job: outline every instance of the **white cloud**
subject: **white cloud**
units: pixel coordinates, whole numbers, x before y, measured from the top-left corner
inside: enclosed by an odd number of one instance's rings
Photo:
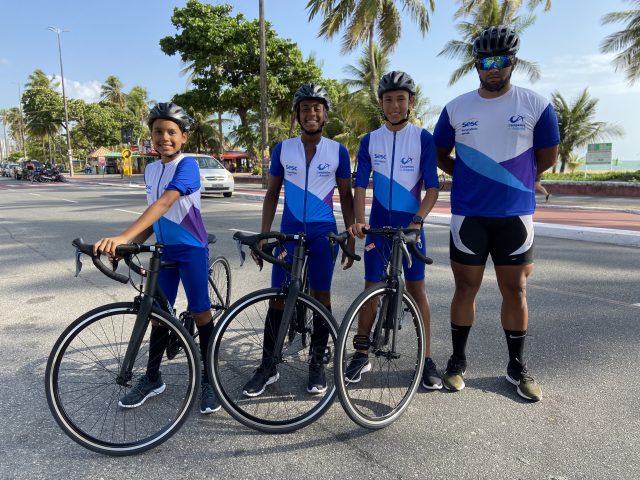
[[[65,78],[65,93],[68,98],[80,99],[89,102],[95,102],[99,101],[102,82],[94,80],[83,82]],[[62,92],[61,86],[58,86],[56,90],[60,93]],[[52,78],[56,79],[59,83],[59,76],[53,76]]]
[[[0,57],[0,65],[10,65],[11,63],[11,61],[10,60],[6,58]]]

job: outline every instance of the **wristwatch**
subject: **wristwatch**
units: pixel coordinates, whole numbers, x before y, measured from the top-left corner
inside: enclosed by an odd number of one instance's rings
[[[414,224],[418,224],[422,226],[424,222],[424,220],[421,216],[417,215],[414,215],[411,221]]]

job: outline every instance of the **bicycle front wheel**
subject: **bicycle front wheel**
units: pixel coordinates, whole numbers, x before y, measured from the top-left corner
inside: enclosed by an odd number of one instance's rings
[[[227,309],[230,305],[231,287],[231,268],[227,259],[221,255],[209,260],[209,294],[213,316]]]
[[[70,438],[90,450],[109,455],[129,455],[139,453],[163,443],[177,431],[185,420],[196,398],[200,380],[200,362],[193,341],[182,326],[166,313],[154,307],[149,318],[166,327],[181,349],[180,354],[162,363],[161,374],[165,387],[162,393],[148,399],[136,408],[121,408],[118,401],[133,389],[137,380],[145,374],[149,355],[149,336],[151,328],[147,328],[133,367],[131,380],[122,386],[116,381],[131,335],[138,311],[134,303],[115,303],[94,309],[74,321],[57,340],[48,359],[45,377],[48,405],[57,423]]]
[[[276,362],[277,380],[267,386],[261,394],[249,397],[244,393],[246,384],[263,361],[263,345],[267,343],[275,344],[273,329],[266,328],[266,319],[270,304],[285,301],[286,296],[277,289],[265,289],[247,295],[230,306],[217,325],[209,346],[209,371],[213,386],[223,406],[234,418],[250,428],[269,433],[288,433],[303,427],[318,419],[331,405],[335,397],[335,390],[332,358],[337,332],[336,321],[326,308],[313,298],[301,293],[296,301],[296,306],[303,306],[305,335],[286,336],[281,360],[274,360],[273,352],[268,360]],[[326,390],[319,393],[308,393],[310,369],[320,364],[326,379]],[[303,344],[303,337],[308,338],[309,346]]]
[[[354,352],[354,338],[358,331],[359,316],[375,315],[375,320],[369,342],[373,345],[376,328],[379,322],[385,322],[386,313],[393,301],[395,290],[385,285],[375,285],[360,293],[347,312],[340,329],[336,349],[334,372],[338,395],[345,411],[354,422],[363,427],[373,429],[383,428],[396,420],[407,408],[419,385],[424,364],[424,331],[420,314],[415,301],[405,292],[402,299],[402,315],[395,335],[392,328],[387,330],[388,339],[378,348],[369,347],[369,367],[363,368],[358,381],[349,381],[344,377]],[[381,335],[385,336],[385,326],[379,330]],[[395,336],[395,349],[392,347]]]

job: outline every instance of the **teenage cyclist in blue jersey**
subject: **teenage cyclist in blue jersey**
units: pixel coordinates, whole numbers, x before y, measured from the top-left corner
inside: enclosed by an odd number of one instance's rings
[[[527,370],[524,355],[524,348],[528,325],[528,308],[526,298],[527,278],[533,269],[533,215],[535,208],[535,177],[556,163],[559,134],[556,114],[548,100],[529,90],[511,85],[510,78],[517,61],[516,56],[519,46],[519,36],[510,26],[495,26],[483,30],[473,43],[473,52],[480,81],[480,88],[460,96],[448,103],[441,114],[434,132],[439,167],[453,177],[451,196],[450,253],[451,265],[455,281],[455,291],[451,305],[451,323],[453,350],[443,379],[446,389],[457,391],[465,388],[464,377],[467,365],[465,352],[468,335],[475,318],[475,297],[481,285],[487,258],[491,254],[502,299],[501,322],[505,333],[509,356],[506,379],[517,387],[517,393],[529,401],[539,401],[542,395],[540,387]],[[455,146],[455,159],[449,155]]]
[[[307,237],[309,286],[311,295],[331,311],[330,290],[334,264],[331,248],[326,236],[330,232],[337,232],[336,221],[333,211],[333,192],[337,184],[345,227],[353,223],[353,200],[351,188],[350,158],[347,149],[339,143],[322,136],[323,127],[327,121],[330,104],[326,90],[318,84],[304,84],[294,94],[293,107],[302,135],[278,143],[272,153],[269,182],[263,205],[261,232],[267,232],[271,230],[281,189],[285,188],[284,207],[280,228],[282,232],[292,234],[304,232]],[[265,322],[262,363],[243,389],[243,394],[252,398],[262,394],[267,386],[277,381],[280,377],[272,361],[274,338],[281,321],[284,307],[283,303],[270,305]],[[312,394],[324,393],[327,388],[324,364],[312,354],[309,369],[307,391]],[[310,341],[311,352],[325,350],[330,332],[315,328]],[[272,287],[278,288],[284,284],[286,271],[275,265],[272,270]],[[290,261],[293,257],[293,242],[284,246],[288,252],[284,258]],[[343,254],[342,263],[344,269],[349,268],[354,261]],[[353,251],[353,240],[348,247]],[[261,264],[258,258],[254,257],[256,263]]]
[[[439,186],[433,140],[429,132],[408,122],[410,110],[415,100],[415,83],[405,72],[393,71],[384,75],[379,82],[378,93],[379,104],[384,114],[385,122],[380,128],[364,136],[360,142],[354,196],[356,223],[349,228],[350,233],[360,238],[364,238],[363,228],[376,228],[387,226],[420,229],[420,251],[425,254],[424,220],[433,207],[438,197]],[[426,358],[422,381],[423,387],[429,389],[442,389],[442,383],[430,353],[430,311],[425,285],[425,265],[414,256],[410,269],[405,259],[403,263],[407,290],[416,302],[420,310],[425,330],[425,354]],[[361,374],[372,370],[366,347],[375,315],[374,308],[363,312],[359,319],[358,330],[354,343],[356,351],[345,372],[346,381],[352,383],[360,382]],[[365,288],[382,280],[385,265],[391,252],[391,241],[377,236],[367,237],[364,256],[365,268]],[[366,190],[373,170],[373,199],[369,224],[365,221],[365,206]],[[422,197],[423,187],[426,191]]]
[[[207,235],[200,212],[201,198],[199,167],[195,159],[182,154],[181,149],[186,142],[191,119],[181,107],[172,103],[158,103],[147,117],[154,147],[161,155],[160,161],[153,162],[145,168],[144,175],[148,207],[139,218],[119,235],[102,239],[94,245],[94,251],[115,257],[115,250],[118,245],[129,243],[144,243],[154,232],[158,243],[164,245],[162,260],[178,262],[177,268],[160,270],[158,283],[172,305],[175,301],[179,282],[182,282],[199,334],[200,348],[203,361],[206,366],[208,345],[213,329],[213,324],[208,293],[208,252]],[[161,394],[166,388],[160,372],[162,357],[166,348],[169,334],[168,329],[152,322],[149,344],[149,358],[146,372],[119,402],[121,408],[134,408],[143,404],[148,398]],[[221,408],[209,382],[207,368],[204,368],[201,386],[201,414],[210,414]]]

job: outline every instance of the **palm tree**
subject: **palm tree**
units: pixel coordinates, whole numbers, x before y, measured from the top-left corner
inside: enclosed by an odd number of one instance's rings
[[[571,159],[571,153],[577,148],[582,147],[590,143],[625,134],[623,128],[618,125],[594,120],[598,100],[589,96],[588,90],[586,87],[572,103],[568,103],[557,90],[552,95],[552,103],[557,114],[560,133],[559,155],[561,164],[559,172],[563,173],[567,164]]]
[[[627,21],[625,28],[606,37],[601,44],[601,51],[605,53],[614,52],[619,52],[614,59],[613,63],[615,67],[616,71],[622,70],[626,71],[627,80],[631,84],[640,78],[640,8],[630,10],[610,13],[602,17],[602,24],[607,24]],[[627,0],[637,7],[640,7],[640,0]]]
[[[389,58],[378,46],[374,41],[372,44],[365,46],[362,53],[357,62],[357,66],[352,65],[348,65],[342,70],[351,77],[341,81],[343,84],[356,92],[365,91],[371,93],[370,88],[372,81],[377,85],[383,72],[387,71],[389,67]],[[377,105],[377,95],[374,95],[371,100]],[[373,55],[370,55],[369,48],[373,48]],[[370,58],[374,59],[373,64]]]
[[[463,63],[453,72],[449,80],[449,85],[452,85],[475,68],[475,60],[472,53],[473,47],[473,41],[483,29],[493,25],[511,25],[517,32],[521,33],[534,23],[536,19],[535,15],[515,16],[522,5],[522,0],[503,0],[499,5],[498,0],[461,0],[461,6],[453,17],[458,18],[471,17],[471,21],[461,21],[456,28],[460,32],[462,40],[450,40],[438,55],[444,55],[450,58],[459,58]],[[518,69],[523,70],[532,82],[540,79],[540,71],[537,64],[518,57]],[[528,7],[532,9],[545,0],[530,0]],[[546,0],[545,10],[551,7],[550,0]]]
[[[101,99],[105,101],[113,103],[124,109],[126,102],[126,94],[122,90],[123,84],[115,75],[109,75],[101,87]]]
[[[323,18],[320,29],[319,35],[330,39],[338,32],[343,29],[342,44],[342,53],[349,53],[363,43],[369,43],[369,57],[372,73],[369,86],[372,96],[376,95],[376,84],[375,80],[378,76],[378,69],[375,62],[373,42],[378,37],[381,50],[385,53],[393,51],[399,41],[401,34],[401,15],[396,4],[401,4],[403,10],[408,12],[413,20],[417,25],[423,35],[430,29],[429,11],[433,12],[435,7],[435,0],[386,0],[382,1],[372,0],[309,0],[306,7],[309,13],[309,20],[320,14]]]

